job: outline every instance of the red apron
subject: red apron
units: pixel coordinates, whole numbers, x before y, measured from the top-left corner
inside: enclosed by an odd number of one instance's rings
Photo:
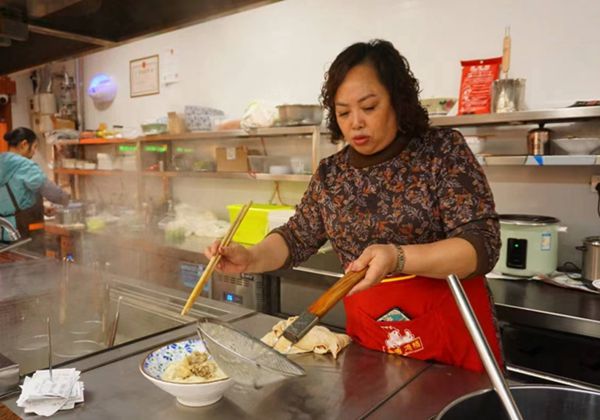
[[[380,284],[358,293],[345,297],[344,302],[347,317],[346,326],[347,333],[358,343],[370,349],[397,354],[423,360],[431,360],[483,373],[484,368],[472,339],[461,316],[457,305],[445,280],[422,277],[416,277],[408,280]],[[461,282],[486,338],[499,365],[503,369],[503,363],[490,299],[484,277],[478,276]],[[407,321],[377,321],[378,318],[394,308],[398,308],[411,319]]]

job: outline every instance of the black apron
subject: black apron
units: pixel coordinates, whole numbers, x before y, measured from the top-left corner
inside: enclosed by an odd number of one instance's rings
[[[16,199],[9,185],[7,183],[6,186],[7,190],[15,209],[14,215],[16,220],[16,226],[22,238],[26,238],[31,237],[33,232],[38,231],[43,231],[44,225],[44,218],[43,199],[40,193],[36,191],[36,200],[33,206],[26,209],[21,209],[18,204]]]

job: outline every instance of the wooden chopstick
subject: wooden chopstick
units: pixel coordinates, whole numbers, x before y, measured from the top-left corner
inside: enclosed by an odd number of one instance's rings
[[[199,296],[206,282],[214,270],[221,258],[221,254],[217,252],[210,260],[207,266],[203,272],[194,288],[190,294],[181,312],[182,317],[190,310],[198,296]],[[245,216],[253,203],[251,200],[249,203],[243,206],[233,223],[221,241],[220,247],[225,247],[229,245]]]

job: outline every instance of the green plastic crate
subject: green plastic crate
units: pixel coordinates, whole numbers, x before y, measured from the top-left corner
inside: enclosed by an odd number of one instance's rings
[[[233,241],[244,244],[255,244],[261,241],[267,234],[269,230],[268,220],[269,212],[277,210],[293,210],[293,207],[280,205],[260,204],[253,204],[246,215],[233,238]],[[243,206],[242,204],[234,204],[226,206],[229,213],[230,223],[233,223]]]

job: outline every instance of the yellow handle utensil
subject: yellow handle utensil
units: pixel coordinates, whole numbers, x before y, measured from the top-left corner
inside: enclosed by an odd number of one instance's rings
[[[416,277],[416,275],[406,275],[402,276],[398,276],[386,278],[382,279],[380,283],[388,283],[406,280],[411,279]]]

